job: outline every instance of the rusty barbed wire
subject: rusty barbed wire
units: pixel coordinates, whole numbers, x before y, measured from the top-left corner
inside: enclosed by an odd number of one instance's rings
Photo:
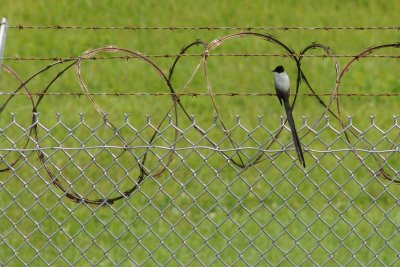
[[[256,97],[261,96],[275,97],[278,95],[275,93],[263,92],[264,93],[256,92],[251,92],[243,93],[235,91],[231,92],[209,93],[189,92],[176,94],[172,93],[164,92],[98,92],[85,93],[81,92],[70,92],[66,89],[61,92],[48,92],[44,93],[40,92],[19,92],[17,93],[0,91],[0,95],[11,96],[28,96],[26,95],[35,96],[89,96],[87,95],[96,96],[162,96],[174,96],[174,95],[179,97],[184,96],[192,97],[215,96],[224,96],[235,97],[252,96]],[[318,96],[334,96],[357,97],[395,97],[400,96],[400,92],[396,93],[396,92],[367,93],[366,93],[338,93],[337,94],[331,93],[297,93],[296,96],[305,96],[309,97]]]
[[[210,57],[279,57],[286,58],[294,56],[298,57],[302,55],[297,54],[261,53],[220,53],[218,54],[209,54]],[[4,60],[19,61],[64,61],[77,60],[80,58],[79,56],[73,57],[26,57],[14,56],[16,57],[3,57]],[[119,56],[105,57],[100,56],[84,59],[87,60],[113,60],[115,59],[128,60],[136,58],[132,56]],[[180,54],[147,54],[146,57],[151,58],[176,58]],[[362,58],[383,58],[400,59],[400,55],[366,55]],[[304,55],[301,57],[310,58],[329,58],[329,55],[320,54],[322,55],[314,54]],[[359,57],[359,55],[345,54],[333,54],[337,58],[352,58]],[[180,56],[184,57],[202,57],[204,54],[197,53],[195,54],[186,54]]]
[[[301,30],[313,30],[311,31],[320,30],[326,31],[333,30],[395,30],[400,31],[400,26],[246,26],[177,26],[101,26],[65,25],[24,25],[20,24],[13,26],[9,26],[10,29],[23,30],[27,29],[50,30],[130,30],[134,31],[143,30],[165,30],[169,31],[186,30],[203,30],[207,31],[214,30],[236,30],[248,31],[265,30],[278,31]]]

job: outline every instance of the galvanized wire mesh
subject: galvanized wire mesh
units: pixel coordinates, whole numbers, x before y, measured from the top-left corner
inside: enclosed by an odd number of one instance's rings
[[[302,169],[292,145],[290,131],[283,122],[276,127],[266,126],[265,119],[259,116],[257,123],[251,123],[238,117],[222,126],[218,116],[198,123],[194,117],[190,122],[178,124],[172,117],[160,127],[151,117],[140,119],[127,116],[112,125],[106,117],[99,123],[84,115],[73,119],[60,116],[42,121],[38,115],[32,123],[12,115],[1,126],[0,252],[0,264],[8,266],[28,265],[35,266],[47,265],[64,266],[70,265],[129,266],[133,265],[206,266],[327,265],[395,265],[400,255],[399,218],[399,151],[400,127],[395,116],[383,129],[373,117],[359,126],[350,119],[343,125],[327,118],[316,125],[305,120],[297,126],[304,150],[307,167]],[[88,199],[116,199],[116,201],[88,204]]]

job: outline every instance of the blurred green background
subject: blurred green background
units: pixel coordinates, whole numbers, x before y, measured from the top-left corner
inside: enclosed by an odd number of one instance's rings
[[[306,153],[307,168],[303,170],[294,163],[294,150],[278,157],[272,165],[268,160],[245,171],[226,163],[226,159],[207,150],[178,152],[167,171],[157,178],[148,178],[135,194],[111,207],[103,208],[72,203],[48,182],[46,172],[34,152],[28,153],[12,171],[0,173],[2,187],[0,193],[0,264],[8,266],[74,265],[81,266],[189,265],[193,266],[294,265],[357,265],[394,264],[400,251],[396,227],[400,222],[397,210],[398,187],[372,175],[365,167],[373,164],[370,156],[362,164],[352,155],[336,153],[339,157]],[[4,1],[0,2],[0,16],[8,19],[9,25],[76,26],[217,26],[247,27],[316,26],[396,26],[400,4],[396,1],[97,1]],[[10,28],[7,35],[5,57],[42,58],[79,56],[90,49],[111,45],[150,55],[177,54],[182,47],[198,39],[208,42],[239,30],[135,30],[24,29]],[[41,124],[39,131],[42,146],[53,146],[62,142],[67,147],[102,144],[121,145],[86,96],[44,96],[38,109]],[[63,182],[83,194],[94,197],[104,194],[113,196],[133,183],[138,174],[137,165],[127,153],[114,160],[118,150],[98,150],[87,152],[46,151],[52,170],[67,177]],[[296,66],[290,59],[279,57],[209,57],[208,72],[214,93],[274,93],[272,68],[283,64],[295,84]],[[149,65],[139,60],[90,60],[82,63],[82,76],[91,92],[169,92],[166,84]],[[125,126],[121,131],[129,139],[138,131],[146,140],[133,140],[131,145],[144,145],[154,131],[149,125],[145,115],[151,115],[151,124],[157,126],[171,107],[171,96],[94,96],[95,100],[117,128]],[[260,30],[256,32],[272,35],[298,52],[313,42],[327,44],[337,55],[355,55],[374,45],[399,42],[399,30]],[[344,117],[351,115],[357,128],[365,131],[371,125],[369,115],[376,116],[375,124],[388,134],[372,129],[367,136],[377,148],[392,148],[380,139],[397,140],[398,126],[393,128],[393,115],[398,115],[398,97],[354,97],[340,97],[340,109]],[[275,97],[235,96],[216,96],[215,100],[222,120],[229,130],[237,124],[235,115],[240,115],[243,128],[253,130],[259,126],[258,116],[263,116],[263,125],[272,130],[278,129],[284,112]],[[399,61],[392,58],[364,58],[355,63],[342,80],[340,93],[399,93]],[[32,106],[27,96],[15,96],[0,115],[0,126],[3,130],[1,148],[22,147],[31,121]],[[304,115],[311,126],[325,111],[314,97],[298,96],[294,114],[304,146],[314,149],[326,149],[329,144],[337,148],[349,148],[335,131],[320,133],[321,143],[316,143],[306,127],[302,127]],[[335,69],[332,59],[312,57],[303,60],[302,69],[317,93],[331,93],[335,85]],[[200,63],[200,57],[184,57],[177,66],[172,82],[176,91],[207,93],[204,70],[200,67],[189,84],[185,85]],[[225,42],[213,53],[258,53],[281,54],[281,48],[254,38],[244,38]],[[204,129],[210,128],[217,113],[208,96],[182,96],[182,103]],[[51,86],[49,93],[81,93],[75,67],[71,68]],[[5,62],[24,80],[52,62],[44,60],[20,61],[6,58]],[[41,92],[67,64],[62,64],[38,76],[27,85],[32,92]],[[253,137],[257,142],[246,142],[247,132],[239,129],[231,133],[244,147],[263,143],[271,134],[263,130],[254,130]],[[20,84],[3,70],[0,74],[0,92],[13,92]],[[174,58],[151,58],[167,75]],[[185,134],[185,138],[210,146],[191,127]],[[165,139],[154,143],[161,146],[173,141],[174,133],[166,123]],[[151,154],[147,162],[154,173],[162,168],[156,155]],[[17,158],[18,153],[7,153],[3,150],[1,168]],[[399,174],[398,153],[390,158],[392,173]],[[397,48],[378,50],[375,55],[400,55]],[[190,127],[190,121],[178,110],[181,130]],[[214,128],[208,133],[213,139],[223,140],[224,132]],[[342,69],[352,58],[341,57],[337,59]],[[281,137],[283,143],[291,141],[290,133],[285,130]],[[231,143],[221,140],[221,148],[231,148]],[[189,53],[203,53],[201,47],[194,47]],[[340,130],[340,124],[332,118],[331,126]],[[126,127],[124,114],[129,114],[130,127]],[[310,93],[303,83],[299,93]],[[0,105],[9,97],[0,94]],[[62,113],[63,127],[58,121],[58,113]],[[18,124],[9,126],[13,118],[13,112]],[[311,50],[309,54],[324,54],[319,50]],[[153,150],[164,157],[166,150]],[[85,123],[81,123],[80,113],[84,113]],[[137,150],[136,155],[143,158],[143,151]],[[100,56],[126,55],[101,53]],[[99,192],[89,189],[97,184]],[[251,150],[247,157],[256,157]],[[185,141],[179,146],[191,145]],[[98,164],[91,164],[95,157]]]

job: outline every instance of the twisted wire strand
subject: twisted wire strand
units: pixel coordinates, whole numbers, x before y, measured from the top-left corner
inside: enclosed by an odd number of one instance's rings
[[[34,96],[75,96],[79,97],[84,96],[151,96],[172,96],[176,95],[180,97],[186,96],[191,97],[205,97],[216,96],[239,97],[243,97],[247,96],[252,97],[264,96],[271,97],[277,97],[276,93],[264,92],[235,92],[237,91],[227,92],[204,93],[196,92],[184,92],[177,94],[165,92],[115,92],[92,92],[88,93],[82,92],[70,92],[69,93],[67,89],[63,89],[62,92],[17,92],[19,93],[12,92],[8,92],[0,91],[0,95],[19,96],[25,96],[29,95]],[[296,96],[304,96],[311,97],[316,96],[320,96],[353,97],[396,97],[400,96],[400,92],[392,92],[370,93],[356,93],[350,92],[346,93],[297,93]]]
[[[9,26],[10,29],[23,30],[29,30],[33,29],[40,30],[129,30],[133,31],[144,30],[164,30],[168,31],[187,30],[197,30],[208,31],[213,30],[258,31],[266,31],[264,30],[277,31],[302,30],[321,31],[344,30],[356,30],[360,31],[369,30],[393,30],[400,31],[400,26],[326,26],[279,26],[275,27],[271,26],[200,26],[129,26],[131,25],[123,26],[98,26],[68,25],[24,25],[21,24],[13,26]]]
[[[301,56],[307,58],[329,58],[330,56],[323,54],[307,54],[305,55],[295,54],[267,53],[214,53],[207,56],[214,57],[277,57],[288,58],[294,56],[299,57]],[[17,61],[63,61],[78,60],[81,58],[79,56],[73,57],[43,57],[16,56],[12,57],[3,57],[4,60]],[[177,54],[151,54],[145,56],[151,58],[176,58],[177,56],[186,57],[202,57],[204,54],[195,53],[190,54],[185,54],[181,55]],[[87,60],[129,60],[137,57],[131,56],[111,56],[107,57],[101,56],[97,56],[93,57],[84,59]],[[368,58],[379,58],[400,59],[400,55],[377,55],[367,54],[361,57]],[[359,55],[351,54],[335,54],[334,56],[337,58],[352,58],[359,57]]]

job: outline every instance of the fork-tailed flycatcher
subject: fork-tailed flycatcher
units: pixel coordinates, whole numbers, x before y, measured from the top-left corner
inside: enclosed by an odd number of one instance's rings
[[[273,70],[275,77],[275,87],[277,96],[282,106],[282,101],[283,102],[291,131],[296,151],[299,159],[303,166],[305,167],[305,162],[301,146],[296,129],[292,113],[292,109],[289,102],[290,90],[290,82],[289,77],[282,66],[278,66]]]

